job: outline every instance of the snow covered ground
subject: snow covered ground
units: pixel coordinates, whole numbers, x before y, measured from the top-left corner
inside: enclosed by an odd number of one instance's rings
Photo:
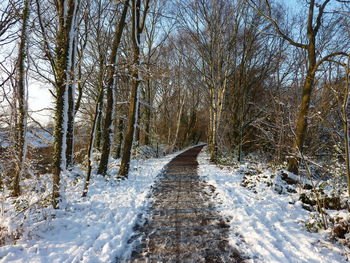
[[[71,262],[89,262],[93,263],[108,262],[114,262],[117,256],[124,254],[127,246],[127,242],[132,235],[134,226],[139,214],[147,208],[151,199],[147,197],[150,191],[150,187],[156,182],[157,176],[171,159],[180,153],[176,153],[159,159],[137,160],[132,161],[129,179],[119,182],[114,179],[118,169],[118,161],[111,162],[109,171],[110,175],[106,178],[93,176],[87,198],[81,198],[83,179],[72,174],[67,174],[64,178],[66,190],[64,202],[61,209],[54,210],[48,206],[40,215],[41,220],[37,221],[27,218],[23,226],[24,232],[22,237],[13,245],[0,246],[0,263],[11,262],[48,262],[52,263]],[[235,169],[231,168],[221,168],[208,162],[208,156],[202,151],[199,157],[199,174],[208,179],[209,183],[216,187],[218,201],[222,201],[219,208],[224,217],[230,217],[231,232],[230,243],[240,251],[248,258],[248,262],[281,262],[286,263],[291,262],[320,263],[345,262],[349,255],[345,248],[327,241],[325,234],[310,233],[306,231],[305,224],[309,217],[309,213],[303,209],[296,193],[280,194],[276,190],[277,183],[284,184],[278,176],[274,176],[274,172],[255,164],[245,164]],[[257,172],[260,181],[251,187],[242,186],[243,177]],[[5,226],[11,229],[11,218],[7,219],[0,216],[0,227]]]
[[[55,210],[50,208],[46,211],[47,217],[40,222],[31,222],[27,219],[23,228],[29,228],[21,239],[14,245],[7,245],[0,248],[0,262],[31,262],[56,263],[89,262],[93,263],[106,262],[114,262],[116,257],[122,253],[132,233],[132,229],[139,213],[148,206],[147,198],[150,188],[165,165],[175,156],[180,153],[176,153],[159,159],[139,160],[132,161],[128,180],[118,181],[114,180],[118,168],[116,160],[110,164],[110,178],[107,182],[103,177],[93,177],[87,198],[81,198],[83,180],[70,175],[65,176],[66,191],[65,196],[66,201],[61,209]],[[6,222],[1,223],[10,228],[13,223],[9,218]]]
[[[271,185],[281,178],[275,177],[273,172],[265,168],[253,167],[260,172],[259,178],[265,179],[250,189],[242,186],[242,180],[245,174],[251,174],[252,165],[247,163],[242,165],[236,169],[220,168],[217,166],[209,163],[207,155],[202,152],[199,156],[199,175],[209,177],[209,183],[216,187],[218,194],[218,198],[222,203],[220,210],[224,216],[231,218],[230,224],[231,228],[231,244],[245,254],[253,262],[284,263],[293,262],[317,263],[346,262],[349,255],[343,248],[326,240],[325,236],[321,234],[307,232],[305,228],[305,224],[310,214],[302,208],[297,194],[279,194]]]

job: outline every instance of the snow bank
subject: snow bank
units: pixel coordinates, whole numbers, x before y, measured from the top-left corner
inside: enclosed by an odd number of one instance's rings
[[[310,233],[305,230],[304,225],[308,217],[308,212],[301,208],[301,204],[298,200],[297,194],[278,194],[274,187],[271,187],[268,182],[280,180],[273,175],[272,171],[265,169],[259,169],[260,178],[267,179],[257,183],[253,190],[241,185],[244,175],[250,168],[248,164],[241,165],[238,169],[230,170],[227,168],[221,168],[208,162],[209,157],[205,153],[201,153],[199,157],[199,174],[208,178],[210,184],[214,185],[218,194],[218,198],[223,203],[220,207],[223,216],[231,218],[230,224],[231,228],[231,238],[230,243],[249,257],[251,262],[282,262],[315,263],[346,262],[345,251],[335,244],[326,241],[325,237],[320,234]]]
[[[14,245],[7,245],[0,248],[0,262],[48,262],[53,263],[89,262],[93,263],[106,262],[113,262],[123,251],[132,232],[133,227],[139,213],[145,210],[151,200],[147,198],[150,188],[163,168],[177,153],[160,159],[140,160],[132,160],[129,179],[121,181],[115,181],[115,176],[118,171],[116,161],[111,162],[110,177],[105,178],[93,176],[87,198],[81,198],[83,179],[69,174],[64,176],[66,188],[64,208],[57,210],[49,209],[41,222],[26,222],[26,226],[31,227],[31,233],[25,235]],[[23,230],[28,232],[28,228]]]

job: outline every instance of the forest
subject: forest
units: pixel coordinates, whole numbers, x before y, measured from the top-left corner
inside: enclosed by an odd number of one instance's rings
[[[347,262],[350,258],[350,1],[341,0],[2,0],[0,7],[0,262],[48,262],[171,262],[175,258],[180,262]],[[196,216],[192,221],[204,220],[202,213],[208,205],[216,219],[201,225],[213,228],[212,233],[202,229],[201,240],[196,247],[187,248],[179,237],[195,238],[177,225],[195,228],[178,210],[190,209]],[[176,198],[176,224],[159,227],[157,213],[169,211]],[[151,235],[171,228],[176,238],[153,241]],[[194,207],[183,207],[182,198],[192,205],[199,196],[202,201]],[[220,233],[221,243],[204,236]],[[177,248],[165,255],[161,245]],[[212,249],[203,250],[212,241]]]

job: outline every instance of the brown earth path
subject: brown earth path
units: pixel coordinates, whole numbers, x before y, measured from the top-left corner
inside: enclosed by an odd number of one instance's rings
[[[133,248],[128,260],[118,260],[118,262],[130,262],[134,263],[153,262],[240,262],[244,261],[237,250],[230,246],[228,241],[229,231],[229,226],[216,209],[215,203],[213,199],[215,195],[215,188],[204,181],[197,173],[198,163],[196,159],[203,146],[198,146],[188,150],[174,158],[168,165],[165,171],[158,182],[153,189],[152,196],[154,201],[142,223],[134,228],[136,233],[129,242]]]

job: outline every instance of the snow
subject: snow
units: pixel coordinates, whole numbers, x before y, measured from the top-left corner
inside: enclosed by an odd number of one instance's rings
[[[258,183],[254,191],[241,185],[245,172],[251,169],[250,164],[246,163],[235,169],[220,168],[217,166],[209,163],[209,158],[206,154],[202,152],[199,157],[199,174],[208,178],[210,184],[216,187],[218,194],[218,199],[222,204],[219,208],[224,217],[230,217],[231,235],[230,243],[245,254],[249,258],[251,262],[284,262],[313,263],[346,262],[343,249],[327,240],[324,235],[317,233],[311,233],[306,231],[304,224],[307,220],[309,215],[307,211],[302,208],[297,194],[278,194],[273,187],[269,187],[265,182]],[[261,171],[261,178],[267,178],[266,181],[274,181],[281,179],[274,176],[271,170],[266,169]]]
[[[26,142],[27,146],[34,148],[43,148],[48,147],[53,144],[53,139],[52,135],[47,132],[40,129],[32,128],[27,128],[26,133]],[[0,132],[0,147],[1,147],[5,148],[13,145],[12,141],[11,143],[11,138],[4,132]]]
[[[153,199],[149,197],[151,187],[156,183],[157,177],[169,161],[178,153],[158,159],[136,160],[131,161],[129,179],[120,181],[115,179],[119,168],[119,160],[112,160],[109,164],[109,174],[105,177],[94,174],[90,182],[89,191],[87,198],[81,198],[85,174],[77,166],[74,171],[62,173],[62,182],[65,193],[59,209],[55,210],[50,207],[35,209],[18,221],[18,216],[21,205],[10,215],[2,213],[8,204],[5,202],[0,214],[0,230],[6,228],[15,232],[16,228],[22,229],[22,237],[13,244],[0,247],[0,263],[11,262],[78,262],[91,263],[114,262],[117,257],[127,254],[127,242],[133,234],[133,228],[140,214],[146,211]],[[199,165],[198,172],[208,183],[216,188],[218,209],[224,218],[228,218],[231,229],[230,236],[230,244],[241,252],[248,262],[278,262],[319,263],[346,262],[346,249],[329,241],[325,233],[311,233],[306,231],[305,224],[309,220],[310,213],[302,208],[297,194],[276,191],[277,185],[283,184],[281,178],[273,171],[260,164],[245,163],[235,168],[220,167],[210,163],[208,155],[203,151],[198,158]],[[35,203],[51,192],[50,184],[43,193],[30,196],[23,196],[23,205]],[[242,181],[246,175],[253,177],[254,186],[242,187]],[[41,175],[43,182],[47,183],[50,175]]]
[[[28,143],[29,146],[35,148],[43,148],[48,147],[53,144],[53,139],[52,135],[45,131],[37,129],[32,129],[29,131],[27,131],[26,135]]]
[[[120,181],[115,180],[119,167],[119,160],[113,160],[109,166],[109,174],[106,178],[94,175],[90,181],[89,192],[87,198],[81,198],[84,178],[77,178],[74,174],[80,171],[67,172],[62,175],[62,180],[66,187],[65,200],[58,210],[49,209],[41,222],[26,222],[26,226],[31,228],[31,233],[23,233],[23,238],[17,241],[15,245],[6,245],[0,248],[0,263],[9,262],[55,262],[59,263],[68,262],[113,262],[117,256],[125,252],[126,244],[132,233],[132,228],[137,220],[137,216],[149,205],[150,200],[147,196],[158,175],[170,160],[179,153],[177,153],[159,159],[137,160],[132,160],[129,179]],[[5,219],[0,226],[9,227],[15,223]]]

